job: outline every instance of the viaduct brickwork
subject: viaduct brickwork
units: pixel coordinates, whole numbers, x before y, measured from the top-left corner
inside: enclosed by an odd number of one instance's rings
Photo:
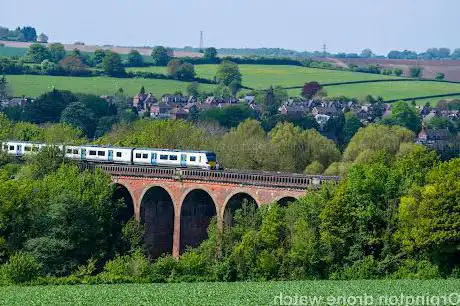
[[[220,228],[231,222],[233,213],[236,209],[241,208],[243,202],[251,203],[259,206],[277,202],[282,205],[286,205],[305,194],[311,188],[316,188],[327,181],[337,181],[338,177],[328,177],[258,172],[206,171],[204,170],[161,168],[120,165],[93,164],[84,166],[91,168],[98,168],[110,174],[117,187],[119,197],[123,197],[128,205],[133,206],[131,211],[137,220],[144,224],[145,230],[144,240],[152,257],[157,257],[164,253],[171,253],[177,257],[188,247],[198,246],[207,236],[207,229],[212,217],[216,217],[217,224]]]

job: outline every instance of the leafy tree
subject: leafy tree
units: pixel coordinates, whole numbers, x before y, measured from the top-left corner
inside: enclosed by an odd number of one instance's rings
[[[188,95],[191,96],[198,97],[200,93],[199,92],[199,83],[197,82],[192,82],[188,84],[186,90]]]
[[[217,70],[215,78],[218,83],[221,83],[227,86],[231,84],[240,84],[241,86],[242,80],[242,76],[240,72],[239,68],[237,64],[230,61],[224,60],[219,66]]]
[[[180,80],[193,80],[195,76],[195,72],[194,67],[193,65],[189,63],[185,63],[180,60],[176,59],[172,59],[168,64],[167,70],[169,75]]]
[[[317,161],[315,161],[311,163],[305,168],[304,173],[314,175],[322,174],[323,173],[325,169],[323,165],[319,162]]]
[[[4,40],[7,39],[10,32],[8,28],[0,26],[0,39]]]
[[[439,73],[436,73],[435,79],[438,80],[444,80],[445,76],[445,74],[441,72],[437,72]]]
[[[458,248],[460,233],[460,228],[458,221],[460,214],[458,206],[460,191],[458,181],[460,166],[460,159],[454,159],[449,162],[443,163],[432,169],[427,175],[427,185],[415,188],[406,196],[402,197],[398,214],[398,218],[399,222],[397,235],[407,251],[415,254],[420,253],[426,254],[439,265],[443,266],[446,269],[452,269],[454,265],[459,265],[459,252]]]
[[[83,135],[83,131],[77,128],[75,128],[70,125],[63,123],[58,123],[56,124],[47,124],[43,125],[42,130],[42,134],[41,132],[42,139],[45,143],[56,144],[62,143],[69,144],[79,144],[87,142]]]
[[[42,131],[37,125],[27,122],[19,122],[15,124],[11,134],[11,138],[16,140],[23,141],[38,141],[42,139]]]
[[[41,265],[37,262],[36,258],[30,254],[23,252],[19,252],[10,257],[8,263],[4,266],[6,276],[12,283],[17,284],[28,282],[33,280],[37,278],[40,274],[42,269]]]
[[[95,117],[93,112],[81,102],[75,102],[68,105],[63,111],[61,115],[61,122],[66,123],[74,127],[82,130],[87,136],[92,137],[94,133],[95,129]]]
[[[215,108],[204,111],[200,114],[199,119],[203,121],[214,121],[218,122],[220,126],[230,128],[238,126],[240,123],[249,118],[255,118],[254,112],[246,105],[231,105],[221,109]]]
[[[70,56],[67,56],[59,62],[59,65],[71,75],[79,76],[80,75],[84,75],[88,73],[88,66],[80,59],[82,58],[68,55]]]
[[[423,68],[418,66],[414,67],[410,67],[409,72],[410,70],[410,76],[413,78],[421,78],[423,74]]]
[[[220,84],[214,87],[213,95],[216,97],[223,98],[230,98],[232,95],[231,89],[223,84]]]
[[[128,59],[127,61],[129,66],[136,67],[140,67],[144,65],[144,60],[142,55],[136,50],[131,50],[129,54],[128,55]]]
[[[50,60],[55,63],[57,63],[62,60],[66,56],[66,52],[63,45],[59,43],[53,43],[48,46],[50,56]]]
[[[373,50],[368,49],[364,49],[363,51],[362,49],[362,53],[361,51],[360,57],[365,58],[370,58],[374,56],[373,52],[371,51]]]
[[[124,68],[122,62],[121,58],[119,54],[111,51],[108,51],[105,56],[102,65],[102,67],[107,75],[112,76],[124,76],[126,73]]]
[[[0,79],[0,101],[1,101],[8,98],[10,95],[10,89],[9,85],[5,76],[2,76]]]
[[[217,57],[217,52],[216,48],[212,47],[208,48],[206,48],[204,54],[204,58],[207,59],[216,59]]]
[[[48,41],[48,37],[45,33],[41,33],[38,37],[37,40],[41,43],[47,43]]]
[[[37,34],[35,28],[29,26],[25,26],[20,30],[23,35],[25,41],[28,42],[33,42],[37,40]]]
[[[452,53],[451,56],[454,59],[460,59],[460,48],[455,49]]]
[[[4,113],[0,112],[0,141],[8,140],[8,138],[12,130],[13,126],[13,124],[7,117]]]
[[[51,58],[50,51],[44,45],[37,43],[35,43],[30,45],[27,51],[26,56],[28,59],[34,63],[40,64],[41,63],[46,59],[50,60]]]
[[[421,119],[417,111],[414,107],[403,101],[399,101],[392,104],[392,113],[391,118],[394,123],[405,127],[416,133],[420,130],[421,126]]]
[[[287,91],[280,87],[271,87],[265,91],[259,91],[256,95],[255,99],[257,104],[261,105],[262,111],[264,117],[269,117],[274,115],[278,113],[278,109],[282,104],[282,103],[286,101],[288,97]]]
[[[312,98],[322,89],[321,85],[317,82],[313,81],[314,82],[305,83],[305,85],[303,87],[301,95],[306,99],[308,100]]]
[[[93,61],[96,66],[102,65],[103,62],[106,55],[106,51],[102,49],[96,49],[93,54]]]
[[[361,127],[361,123],[360,121],[354,113],[350,112],[349,112],[345,114],[345,123],[343,129],[343,142],[344,144],[348,144],[349,142],[359,129]]]
[[[171,55],[172,52],[168,49],[162,46],[156,46],[152,51],[151,55],[153,59],[153,64],[156,66],[166,66],[169,62],[170,61],[172,56]]]
[[[394,68],[393,70],[393,74],[397,76],[401,76],[403,72],[404,71],[400,68]]]
[[[362,151],[367,150],[376,152],[382,150],[393,156],[398,152],[401,144],[413,141],[414,135],[410,130],[399,126],[388,126],[376,124],[372,124],[364,128],[359,129],[357,133],[353,137],[345,150],[343,157],[343,161],[354,161]]]
[[[43,94],[36,99],[33,103],[29,103],[24,107],[23,120],[35,123],[56,122],[60,120],[61,116],[61,112],[66,108],[68,104],[77,100],[77,97],[69,91],[62,91],[55,89],[51,91]]]
[[[448,129],[451,133],[455,133],[457,130],[453,122],[448,119],[444,117],[440,117],[436,116],[430,119],[427,124],[428,127],[434,129]]]

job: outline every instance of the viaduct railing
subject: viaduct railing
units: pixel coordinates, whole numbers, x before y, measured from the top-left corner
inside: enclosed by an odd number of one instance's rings
[[[173,179],[179,181],[184,180],[203,181],[229,183],[236,184],[285,188],[295,188],[299,189],[316,188],[325,183],[330,182],[338,182],[341,177],[335,176],[307,175],[272,172],[260,172],[240,171],[232,170],[212,171],[197,169],[168,168],[132,165],[107,164],[85,163],[80,166],[85,169],[100,169],[114,176],[150,177],[155,178]]]

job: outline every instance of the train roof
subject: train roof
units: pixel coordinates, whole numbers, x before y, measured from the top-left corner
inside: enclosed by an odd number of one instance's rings
[[[175,152],[198,153],[211,154],[215,154],[215,152],[206,150],[187,150],[171,149],[149,148],[124,147],[119,147],[108,145],[101,145],[89,144],[75,145],[70,144],[65,146],[80,147],[96,148],[113,149],[127,149],[134,150],[132,149],[141,150],[159,151],[166,152]],[[4,141],[4,143],[18,143],[23,144],[44,145],[49,145],[46,143],[23,141],[8,140],[6,140],[8,141]],[[65,145],[63,144],[51,144],[54,145]]]
[[[212,151],[202,150],[187,150],[171,149],[167,149],[149,148],[135,148],[135,150],[147,150],[154,151],[171,152],[175,152],[180,153],[178,152],[193,153],[201,153],[210,154],[214,154],[216,153]]]

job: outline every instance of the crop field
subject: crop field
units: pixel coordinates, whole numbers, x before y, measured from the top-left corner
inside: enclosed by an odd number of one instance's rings
[[[120,78],[98,77],[87,78],[79,77],[64,77],[48,76],[26,75],[7,75],[7,80],[11,87],[14,96],[28,96],[35,97],[54,88],[62,90],[70,90],[76,92],[81,92],[99,95],[113,95],[119,88],[123,88],[124,92],[129,95],[134,95],[138,93],[141,86],[144,86],[147,92],[151,92],[156,96],[160,96],[167,93],[173,93],[177,91],[181,91],[185,93],[188,83],[171,80],[143,79],[141,78]],[[212,90],[212,85],[200,84],[201,88],[208,90]]]
[[[373,80],[378,79],[391,79],[396,77],[381,75],[331,70],[319,69],[285,65],[239,65],[240,70],[243,78],[243,85],[258,89],[265,89],[272,85],[277,85],[285,87],[297,86],[301,86],[305,83],[311,81],[316,81],[320,83],[328,83],[348,81]],[[216,73],[218,65],[194,65],[198,76],[202,78],[213,79]],[[147,71],[159,73],[166,73],[166,67],[143,67],[141,68],[131,68],[127,71]]]
[[[308,281],[286,282],[253,282],[231,283],[192,283],[93,285],[6,287],[0,289],[0,305],[7,305],[281,305],[280,298],[285,306],[290,297],[300,296],[307,299],[315,299],[316,303],[307,303],[311,305],[360,305],[357,301],[367,296],[368,305],[389,305],[404,305],[408,303],[394,303],[395,298],[401,299],[409,296],[440,299],[439,305],[444,305],[443,300],[460,303],[460,280],[440,280],[424,281],[404,280],[392,281],[388,280],[378,281]],[[436,299],[434,303],[417,304],[419,305],[436,305]],[[335,303],[330,304],[333,298]],[[308,305],[304,304],[292,304],[293,305]]]

